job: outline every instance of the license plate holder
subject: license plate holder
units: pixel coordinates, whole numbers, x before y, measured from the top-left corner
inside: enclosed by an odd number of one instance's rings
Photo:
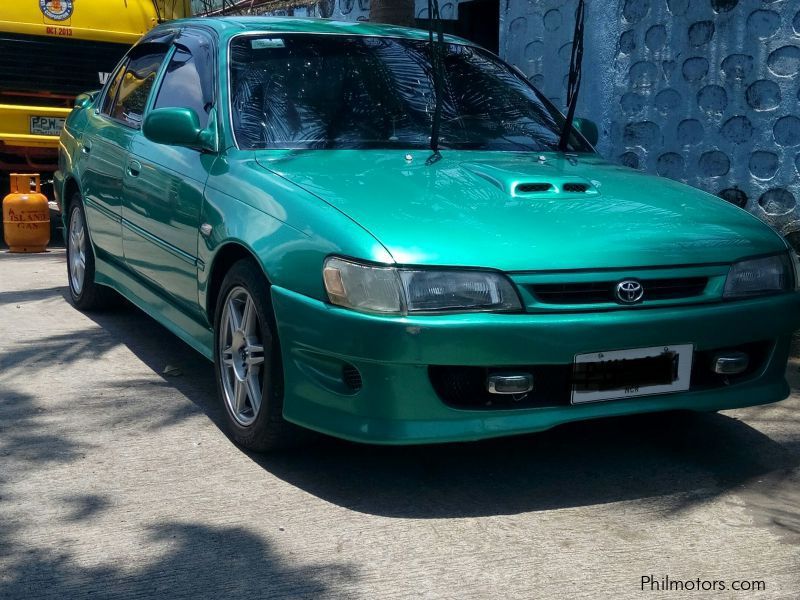
[[[65,118],[44,116],[30,116],[29,121],[29,130],[31,135],[59,136],[63,127],[65,122]]]
[[[649,395],[666,394],[689,390],[694,347],[692,344],[673,345],[581,354],[574,356],[571,392],[571,404],[578,404],[611,400]]]

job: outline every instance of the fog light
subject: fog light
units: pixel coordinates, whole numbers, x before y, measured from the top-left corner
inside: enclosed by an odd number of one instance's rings
[[[743,352],[735,351],[737,352],[727,352],[715,354],[712,361],[712,368],[715,373],[723,375],[734,375],[739,374],[745,371],[749,364],[749,356]]]
[[[350,389],[354,391],[358,391],[362,389],[363,383],[361,374],[357,368],[351,364],[345,363],[342,368],[342,379],[345,385]]]
[[[489,393],[494,394],[522,394],[527,393],[533,390],[533,375],[525,373],[496,373],[488,376],[486,383],[486,388]]]

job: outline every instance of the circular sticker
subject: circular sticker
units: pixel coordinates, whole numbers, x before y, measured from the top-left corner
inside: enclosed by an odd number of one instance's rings
[[[73,0],[39,0],[40,9],[47,18],[57,21],[63,21],[68,19],[72,16],[74,8]]]

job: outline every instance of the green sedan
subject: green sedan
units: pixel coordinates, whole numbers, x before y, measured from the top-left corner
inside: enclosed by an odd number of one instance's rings
[[[792,331],[800,325],[797,261],[782,238],[750,214],[698,190],[605,162],[592,148],[598,132],[587,120],[565,128],[565,118],[517,71],[483,49],[458,38],[430,39],[426,32],[386,26],[297,19],[227,18],[177,21],[157,27],[131,49],[100,92],[81,96],[62,133],[56,188],[67,231],[68,280],[72,301],[81,311],[101,308],[115,291],[130,300],[213,363],[231,439],[248,448],[265,451],[298,440],[304,428],[360,442],[395,444],[462,441],[538,431],[571,421],[666,410],[713,411],[779,401],[790,391],[784,378]]]

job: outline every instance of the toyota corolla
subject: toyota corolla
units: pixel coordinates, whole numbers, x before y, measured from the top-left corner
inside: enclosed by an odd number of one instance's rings
[[[582,119],[565,128],[565,117],[518,72],[484,49],[450,36],[439,42],[421,31],[385,26],[293,19],[227,18],[178,21],[155,28],[126,55],[102,91],[81,96],[63,131],[56,187],[66,225],[69,291],[75,306],[86,311],[102,307],[114,289],[212,361],[231,437],[246,447],[263,451],[295,440],[301,427],[356,441],[399,444],[472,440],[541,430],[566,422],[614,415],[673,410],[713,411],[778,401],[789,394],[784,375],[792,331],[800,325],[797,262],[782,238],[750,214],[698,190],[609,163],[593,151],[597,129]]]

